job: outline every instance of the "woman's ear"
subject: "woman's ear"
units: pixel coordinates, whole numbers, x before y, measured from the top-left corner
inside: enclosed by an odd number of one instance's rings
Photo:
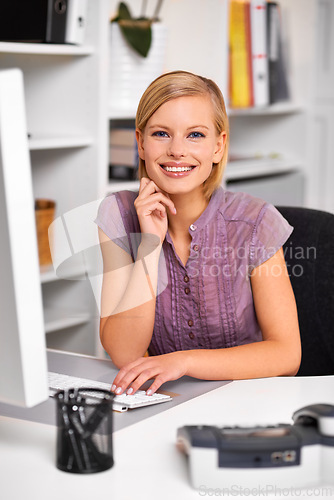
[[[139,157],[143,160],[145,160],[144,145],[144,140],[142,131],[141,131],[138,129],[136,129],[135,133],[138,146],[138,151]]]
[[[227,138],[227,134],[224,130],[218,137],[215,150],[213,159],[213,163],[219,163],[223,156],[225,148]]]

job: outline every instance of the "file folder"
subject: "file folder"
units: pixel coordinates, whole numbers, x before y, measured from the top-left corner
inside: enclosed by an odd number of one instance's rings
[[[0,20],[0,40],[4,41],[57,43],[61,44],[66,42],[66,24],[68,5],[68,0],[30,0],[28,1],[16,0],[2,2]]]

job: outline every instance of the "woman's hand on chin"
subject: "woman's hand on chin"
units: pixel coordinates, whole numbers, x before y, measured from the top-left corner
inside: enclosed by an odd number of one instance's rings
[[[140,185],[139,194],[134,203],[138,217],[142,233],[151,234],[159,236],[161,243],[164,240],[168,227],[167,208],[171,214],[176,215],[176,210],[174,204],[168,195],[164,194],[153,181],[147,178],[141,178]]]

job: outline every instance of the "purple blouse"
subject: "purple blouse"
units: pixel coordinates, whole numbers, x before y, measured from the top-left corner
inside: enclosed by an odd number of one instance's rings
[[[206,209],[189,228],[191,239],[190,255],[185,267],[176,253],[172,240],[168,232],[163,243],[163,254],[160,258],[158,288],[154,329],[149,350],[150,354],[162,354],[177,350],[225,348],[262,340],[262,335],[256,318],[249,276],[251,271],[276,253],[289,237],[293,229],[273,206],[259,199],[244,193],[235,193],[219,188],[214,192]],[[96,222],[106,235],[129,253],[135,258],[140,236],[140,228],[138,218],[133,203],[138,193],[123,191],[106,197],[101,204]]]

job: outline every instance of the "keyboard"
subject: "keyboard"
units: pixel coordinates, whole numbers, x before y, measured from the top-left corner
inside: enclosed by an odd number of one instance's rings
[[[83,378],[61,374],[54,372],[48,372],[49,394],[53,398],[58,390],[64,390],[72,388],[85,388],[100,389],[110,391],[111,385],[112,384]],[[142,390],[138,390],[135,394],[131,395],[123,394],[115,396],[113,400],[113,409],[120,412],[124,412],[131,409],[167,402],[173,400],[170,396],[165,394],[155,393],[149,396]],[[99,395],[98,393],[86,391],[82,394],[94,401],[103,397],[103,394]],[[90,402],[88,398],[86,402]]]

